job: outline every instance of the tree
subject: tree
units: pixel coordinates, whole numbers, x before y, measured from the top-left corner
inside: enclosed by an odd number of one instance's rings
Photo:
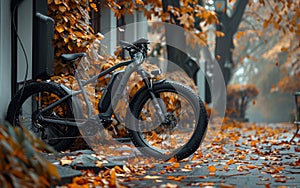
[[[121,19],[124,14],[133,14],[135,10],[144,11],[144,15],[150,20],[154,15],[163,21],[178,25],[197,36],[197,40],[191,42],[205,45],[207,37],[207,33],[203,31],[200,25],[216,24],[216,43],[215,54],[224,74],[226,85],[231,77],[234,64],[232,54],[234,47],[233,40],[244,15],[247,5],[265,7],[271,10],[268,15],[258,18],[261,25],[265,28],[272,27],[284,33],[295,33],[299,42],[299,27],[298,18],[300,14],[298,8],[300,3],[296,0],[281,1],[275,0],[261,0],[258,2],[251,0],[237,0],[223,1],[218,0],[214,1],[214,7],[210,7],[210,10],[205,9],[206,1],[196,0],[178,0],[174,1],[164,0],[159,1],[151,0],[138,0],[134,1],[130,0],[117,1],[113,0],[99,1],[101,0],[78,1],[72,0],[68,1],[58,0],[49,0],[49,14],[55,18],[56,22],[56,31],[55,38],[57,49],[65,46],[66,51],[74,52],[84,50],[88,43],[95,35],[89,24],[89,17],[87,12],[92,10],[96,11],[100,8],[105,6],[110,8],[114,12],[117,19]],[[171,54],[172,50],[169,46],[169,59],[177,62],[181,66],[185,62],[186,56],[177,51]],[[74,25],[74,18],[81,20],[78,24]],[[178,33],[178,37],[183,38],[183,33]],[[183,42],[179,45],[185,45]],[[57,53],[59,56],[60,49]],[[221,1],[224,5],[220,4]]]
[[[168,60],[172,62],[173,62],[181,67],[183,67],[183,63],[185,62],[187,58],[187,54],[178,49],[186,49],[186,44],[185,39],[184,30],[174,30],[166,25],[165,28],[167,48],[168,56]],[[176,15],[171,12],[169,12],[169,6],[173,8],[173,9],[177,9],[180,8],[180,4],[179,0],[162,0],[163,10],[166,14],[168,11],[170,15],[170,19],[173,19],[175,24],[179,26],[180,26],[180,21]],[[176,38],[175,43],[177,43],[173,46],[167,44],[171,44],[170,40],[171,41],[174,41]]]
[[[228,114],[231,118],[235,118],[241,120],[247,120],[245,119],[246,111],[247,107],[251,101],[255,99],[259,92],[256,86],[252,84],[234,84],[232,85],[228,85],[227,90],[228,99],[227,104],[227,110]]]
[[[233,64],[232,52],[234,48],[233,39],[234,36],[237,31],[239,26],[242,19],[243,14],[248,3],[248,0],[237,0],[235,4],[235,7],[233,11],[231,16],[228,15],[227,10],[227,1],[223,1],[220,2],[216,1],[215,4],[216,10],[220,24],[216,26],[217,30],[225,34],[223,35],[225,36],[216,36],[216,40],[215,55],[223,72],[225,83],[227,85],[231,78],[231,73],[233,66],[234,62]],[[222,2],[225,4],[222,7],[221,3]],[[222,9],[220,8],[225,7]]]
[[[287,14],[284,18],[280,19],[280,14],[285,14],[284,9],[277,14],[275,10],[277,5],[285,7],[278,2],[270,1],[266,1],[265,5],[250,2],[248,8],[245,10],[243,19],[237,32],[234,38],[234,43],[236,47],[233,52],[233,57],[235,72],[230,82],[232,84],[242,83],[243,84],[251,83],[256,85],[259,89],[260,93],[256,99],[256,105],[249,105],[248,114],[251,119],[258,121],[267,121],[271,122],[278,121],[290,121],[291,117],[291,113],[294,108],[294,102],[292,96],[284,92],[293,92],[299,89],[299,62],[296,60],[299,53],[299,41],[296,32],[292,32],[295,24],[293,20],[297,12],[293,7],[297,3],[291,5]],[[273,14],[272,20],[269,17]]]
[[[206,36],[205,32],[201,32],[200,23],[201,20],[207,24],[211,24],[217,21],[217,17],[213,12],[205,10],[202,6],[202,0],[189,0],[185,1],[177,0],[173,1],[169,0],[155,1],[150,0],[141,2],[142,1],[136,1],[137,6],[131,3],[133,1],[124,1],[118,2],[118,7],[114,1],[107,1],[110,8],[115,7],[113,10],[118,18],[121,18],[122,15],[126,13],[131,14],[133,13],[132,9],[135,8],[138,10],[142,10],[147,18],[150,19],[154,16],[158,17],[162,21],[168,23],[175,24],[183,29],[175,29],[166,23],[165,28],[165,38],[167,45],[166,45],[168,60],[171,62],[176,64],[184,70],[186,71],[186,73],[196,81],[196,74],[199,68],[196,62],[195,62],[181,49],[187,49],[187,45],[195,45],[195,43],[205,45]],[[187,43],[188,39],[186,31],[193,33],[196,37],[196,40],[192,40],[192,44]],[[168,66],[168,71],[173,72],[174,66]],[[120,7],[122,9],[117,9]]]

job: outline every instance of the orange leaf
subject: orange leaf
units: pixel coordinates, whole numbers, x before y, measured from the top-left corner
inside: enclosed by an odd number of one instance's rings
[[[251,156],[250,155],[250,160],[257,160],[259,159]]]
[[[61,0],[54,0],[55,4],[61,4],[62,3]]]
[[[214,166],[208,166],[208,169],[211,173],[216,172],[216,167]]]
[[[55,28],[57,32],[62,33],[64,30],[64,28],[62,24],[59,25],[55,27]]]
[[[281,49],[282,52],[287,52],[289,50],[287,48],[283,47]]]
[[[258,142],[257,140],[253,140],[252,142],[251,140],[251,146],[254,147],[255,147]]]
[[[244,171],[243,167],[241,166],[237,166],[237,171],[241,172]]]
[[[180,164],[178,163],[174,163],[173,166],[175,168],[179,168],[180,166]]]
[[[117,173],[124,173],[125,171],[121,168],[119,166],[115,166],[114,168]]]
[[[285,178],[277,178],[276,177],[275,182],[285,183],[287,179]]]
[[[93,9],[97,8],[97,5],[95,3],[91,3],[90,5]]]
[[[110,172],[110,186],[114,187],[115,185],[116,187],[116,179],[117,181],[116,176],[116,172],[114,168],[112,168]]]
[[[85,178],[80,177],[76,177],[73,179],[73,183],[76,183],[78,185],[83,185],[87,183],[87,180],[83,179]]]
[[[219,37],[224,37],[226,35],[224,33],[219,31],[215,31],[216,36]]]
[[[144,5],[144,2],[141,0],[136,0],[136,3],[142,5]]]
[[[226,170],[227,171],[229,167],[230,166],[226,165],[224,166],[224,170]]]
[[[171,158],[166,162],[177,162],[178,161],[175,157],[173,157]]]
[[[226,164],[230,165],[236,163],[236,161],[235,160],[231,158],[231,159],[226,162]]]
[[[254,169],[258,167],[254,165],[253,165],[247,165],[246,167],[249,169]]]
[[[63,13],[65,12],[67,8],[64,6],[59,6],[59,11]]]
[[[220,188],[234,188],[235,186],[234,185],[230,185],[221,183],[220,186]]]

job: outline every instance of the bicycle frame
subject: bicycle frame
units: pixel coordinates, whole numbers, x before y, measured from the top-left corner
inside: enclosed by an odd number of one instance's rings
[[[131,74],[136,71],[142,78],[144,82],[146,87],[151,91],[152,89],[153,83],[152,79],[147,79],[150,78],[150,74],[143,70],[141,66],[144,60],[144,57],[142,53],[138,52],[135,57],[130,60],[122,62],[94,76],[90,79],[86,81],[81,80],[77,74],[78,73],[76,68],[74,69],[75,73],[75,77],[79,85],[80,89],[75,91],[68,88],[65,85],[61,84],[61,86],[66,92],[67,90],[68,95],[53,103],[43,109],[38,113],[39,121],[65,125],[72,126],[83,126],[88,120],[92,118],[92,108],[90,103],[86,92],[84,89],[85,86],[96,81],[100,77],[104,76],[121,67],[126,66],[120,81],[117,86],[116,92],[112,93],[115,95],[111,96],[111,101],[115,101],[121,98],[125,90],[125,88]],[[66,100],[72,97],[80,94],[82,94],[85,102],[87,106],[88,118],[83,120],[83,122],[71,121],[64,119],[61,120],[57,119],[46,118],[42,116],[43,112],[55,107]],[[164,113],[160,105],[153,92],[150,92],[154,103],[155,108],[157,111],[162,122],[164,121]],[[112,105],[109,105],[107,109],[103,112],[97,115],[101,117],[111,117],[113,113]],[[104,95],[100,98],[105,97]]]

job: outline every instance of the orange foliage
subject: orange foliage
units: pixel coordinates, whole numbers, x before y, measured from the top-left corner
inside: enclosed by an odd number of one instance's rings
[[[300,55],[300,46],[292,42],[290,42],[290,49],[288,53],[287,51],[288,56],[286,61],[285,62],[281,67],[282,73],[283,71],[284,76],[279,82],[276,89],[278,88],[279,89],[283,91],[292,93],[300,90],[300,81],[299,83],[300,77],[300,63],[299,59]],[[294,37],[292,40],[295,39]]]
[[[54,46],[56,60],[55,65],[55,74],[70,72],[69,67],[58,62],[58,58],[59,58],[61,54],[68,53],[82,52],[86,51],[87,47],[93,40],[97,38],[101,39],[103,36],[100,34],[94,34],[94,30],[90,25],[90,19],[89,14],[90,8],[96,8],[94,4],[90,4],[85,0],[80,1],[74,0],[67,1],[65,0],[48,0],[48,15],[54,19],[55,23],[55,29],[54,38],[53,42]]]
[[[230,117],[235,118],[241,119],[245,118],[245,114],[248,103],[252,100],[257,96],[259,92],[256,86],[252,84],[247,84],[243,85],[239,84],[236,84],[232,85],[228,85],[227,88],[227,112]]]
[[[196,25],[196,17],[202,20],[204,25],[218,23],[217,15],[212,11],[207,10],[203,7],[198,4],[198,0],[184,0],[180,1],[180,7],[174,7],[170,5],[167,7],[167,11],[164,11],[162,1],[152,0],[146,0],[142,1],[140,0],[136,0],[136,4],[134,1],[130,0],[117,1],[113,0],[106,0],[105,2],[108,7],[115,13],[115,17],[119,19],[126,14],[133,14],[135,10],[142,11],[144,12],[144,16],[149,20],[150,20],[154,17],[160,18],[159,19],[164,22],[168,22],[174,24],[178,21],[182,27],[191,32],[197,37],[189,41],[191,43],[198,44],[202,45],[206,43],[207,36],[205,31],[201,31],[195,28],[199,28],[199,25]]]
[[[53,151],[40,140],[31,133],[25,129],[18,127],[13,127],[9,125],[5,124],[0,126],[0,183],[1,187],[50,187],[50,183],[53,183],[53,178],[60,179],[59,175],[55,166],[46,160],[42,158],[40,154],[36,151],[37,149],[44,150],[49,150]]]

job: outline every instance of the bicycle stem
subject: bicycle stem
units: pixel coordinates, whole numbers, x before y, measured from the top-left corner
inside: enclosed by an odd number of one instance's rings
[[[153,103],[155,109],[159,116],[161,122],[165,122],[165,116],[166,112],[163,112],[163,109],[165,109],[161,107],[159,102],[156,97],[153,90],[153,81],[150,75],[150,74],[143,70],[144,69],[140,67],[137,71],[140,76],[142,77],[143,81],[148,89],[148,91],[151,96]]]

